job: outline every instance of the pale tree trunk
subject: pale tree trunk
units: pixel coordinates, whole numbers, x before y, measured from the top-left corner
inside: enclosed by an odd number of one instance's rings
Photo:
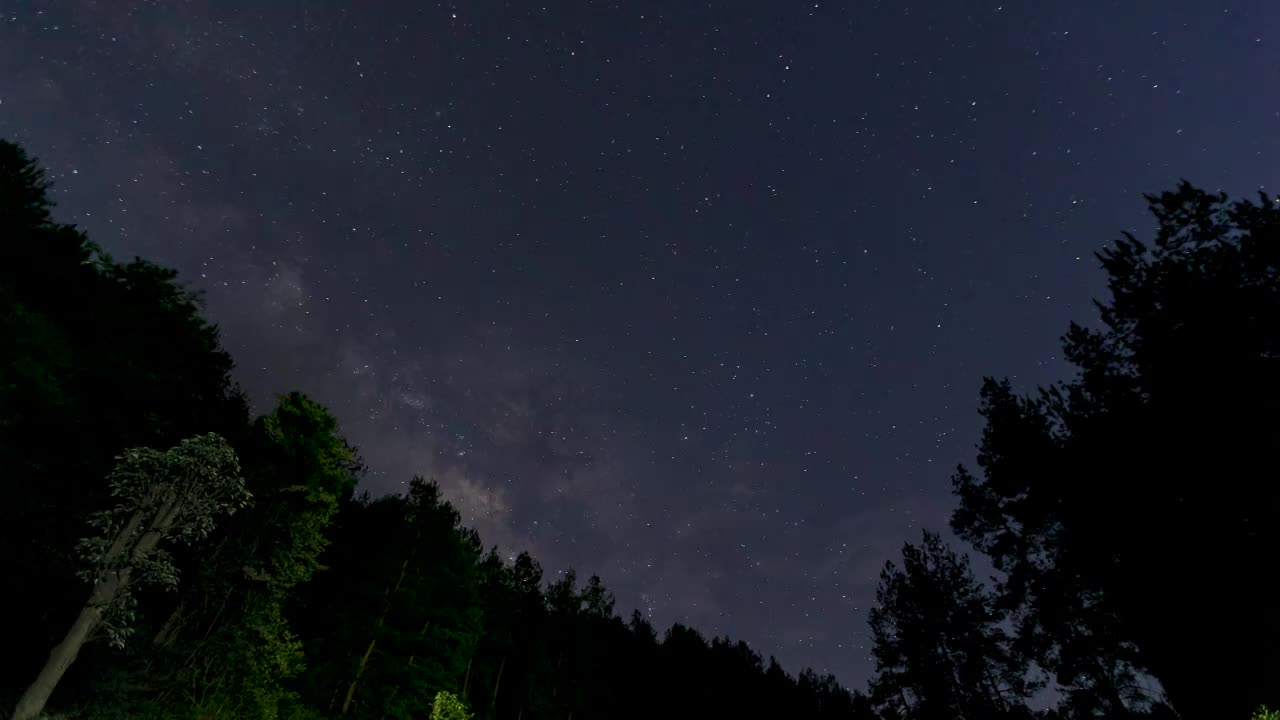
[[[392,600],[403,584],[410,562],[413,558],[413,554],[403,562],[397,582],[387,593],[387,599],[382,612],[375,626],[373,636],[360,660],[356,673],[348,687],[341,710],[341,715],[345,715],[349,712],[357,688],[361,678],[367,668],[370,659],[376,646],[377,637],[391,608]]]
[[[188,620],[196,619],[187,617],[186,612],[188,603],[186,598],[190,596],[189,588],[176,607],[168,617],[152,640],[153,647],[164,649],[173,644],[178,638]],[[220,556],[227,545],[230,537],[230,533],[225,533],[209,557],[208,563],[215,566]]]
[[[52,692],[67,670],[75,660],[81,648],[101,622],[103,612],[90,601],[81,611],[64,638],[51,652],[48,660],[37,677],[21,697],[13,713],[13,720],[32,720],[40,716]]]
[[[553,678],[552,697],[555,698],[558,694],[558,689],[559,673],[563,659],[563,649],[558,653],[558,657],[555,672]]]
[[[495,709],[500,688],[500,684],[505,666],[506,657],[504,654],[501,659],[492,694],[490,701],[488,712],[488,717],[492,717]]]
[[[370,658],[376,646],[376,631],[381,628],[382,622],[381,617],[375,629],[375,636],[371,640],[360,660],[355,676],[349,684],[347,690],[341,710],[341,715],[346,715],[349,711],[351,705],[360,680],[367,667]]]
[[[179,498],[170,490],[169,496],[154,515],[152,523],[130,551],[127,544],[142,524],[143,511],[135,512],[123,529],[119,532],[104,556],[104,565],[111,568],[128,549],[129,558],[120,570],[109,571],[96,582],[89,598],[63,639],[51,652],[49,658],[37,677],[20,698],[13,715],[13,720],[33,720],[40,716],[51,694],[65,673],[77,658],[80,650],[102,622],[104,612],[127,588],[133,567],[157,546],[158,542],[171,530],[180,507]]]
[[[186,600],[181,599],[176,607],[168,617],[154,637],[152,641],[153,646],[160,649],[166,648],[176,640],[180,628],[185,619]]]
[[[420,640],[425,638],[431,622],[430,619],[424,623],[424,626],[420,632]],[[408,665],[411,667],[414,665],[416,656],[411,654],[408,661]],[[470,663],[469,661],[468,668],[468,676],[469,678]],[[464,686],[464,695],[466,691],[465,684]]]

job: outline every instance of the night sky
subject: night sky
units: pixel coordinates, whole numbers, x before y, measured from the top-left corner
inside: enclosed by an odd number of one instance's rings
[[[1157,2],[586,2],[155,2],[103,1],[0,4],[0,136],[23,143],[55,177],[60,219],[77,223],[116,257],[139,255],[175,267],[205,298],[259,412],[276,392],[299,388],[331,407],[372,468],[365,487],[375,494],[402,489],[414,473],[435,477],[489,544],[534,553],[551,574],[569,566],[602,576],[625,616],[637,606],[662,627],[676,620],[745,640],[794,671],[808,664],[857,688],[871,671],[865,618],[881,565],[924,528],[946,526],[952,468],[974,458],[981,376],[1010,376],[1021,389],[1065,376],[1057,341],[1071,318],[1089,322],[1104,279],[1091,254],[1125,228],[1149,229],[1141,193],[1168,189],[1180,178],[1240,195],[1271,184],[1280,154],[1280,12],[1275,3],[1172,0]]]

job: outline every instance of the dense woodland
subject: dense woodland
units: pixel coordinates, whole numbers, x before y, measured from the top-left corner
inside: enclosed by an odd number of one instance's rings
[[[929,532],[884,568],[870,620],[877,671],[866,688],[851,691],[809,670],[792,675],[739,641],[706,637],[691,627],[654,628],[639,613],[622,614],[598,577],[548,576],[527,553],[508,560],[466,527],[432,481],[416,477],[405,495],[373,498],[356,493],[363,462],[326,409],[298,392],[283,393],[270,413],[252,419],[214,327],[172,271],[142,260],[116,261],[74,227],[56,222],[40,166],[14,144],[0,143],[0,475],[6,500],[0,507],[7,610],[0,696],[24,720],[48,711],[76,718],[461,718],[516,720],[619,718],[827,718],[901,720],[1008,718],[1248,718],[1260,705],[1280,706],[1276,449],[1280,436],[1280,211],[1270,199],[1232,201],[1185,185],[1149,199],[1158,229],[1149,243],[1128,235],[1098,256],[1111,284],[1097,324],[1071,326],[1062,340],[1076,377],[1025,396],[997,379],[982,384],[980,409],[986,423],[976,469],[956,470],[954,532],[995,564],[999,580],[980,582],[963,554]]]

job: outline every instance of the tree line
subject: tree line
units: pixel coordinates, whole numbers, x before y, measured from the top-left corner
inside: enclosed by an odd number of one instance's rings
[[[988,584],[976,579],[966,558],[929,531],[883,570],[870,620],[876,672],[865,688],[851,690],[809,669],[793,675],[744,644],[678,624],[659,632],[638,611],[623,617],[599,577],[546,576],[535,558],[487,549],[430,479],[414,477],[406,494],[374,498],[356,491],[364,463],[327,409],[298,392],[281,394],[269,413],[253,419],[217,334],[175,272],[140,259],[118,262],[73,226],[56,222],[42,168],[17,145],[0,141],[0,471],[6,501],[0,507],[7,618],[0,690],[18,720],[40,717],[47,707],[77,718],[466,718],[514,720],[685,717],[923,720],[1246,717],[1266,702],[1279,707],[1276,510],[1280,380],[1280,212],[1271,201],[1230,200],[1187,185],[1148,199],[1158,223],[1150,245],[1128,235],[1098,256],[1111,283],[1098,328],[1072,325],[1062,340],[1076,377],[1024,396],[1005,381],[985,380],[979,406],[986,423],[976,470],[957,469],[952,530],[992,562],[1000,574]]]

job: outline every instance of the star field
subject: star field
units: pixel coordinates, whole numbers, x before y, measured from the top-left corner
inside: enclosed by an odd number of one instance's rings
[[[1063,376],[1057,339],[1070,320],[1090,321],[1103,278],[1091,254],[1125,228],[1147,228],[1141,194],[1171,187],[1179,178],[1242,195],[1273,179],[1280,143],[1280,66],[1270,28],[1280,27],[1280,10],[1260,2],[1011,2],[387,3],[16,2],[0,10],[0,135],[22,142],[54,175],[60,214],[118,257],[137,254],[174,267],[204,295],[258,409],[276,392],[298,388],[330,406],[370,464],[369,492],[399,491],[414,473],[435,477],[488,543],[531,552],[549,569],[601,574],[625,614],[635,606],[663,625],[678,620],[744,640],[794,670],[809,664],[858,687],[871,671],[865,620],[881,565],[924,528],[945,528],[952,468],[973,461],[980,377],[1009,375],[1022,388]]]

